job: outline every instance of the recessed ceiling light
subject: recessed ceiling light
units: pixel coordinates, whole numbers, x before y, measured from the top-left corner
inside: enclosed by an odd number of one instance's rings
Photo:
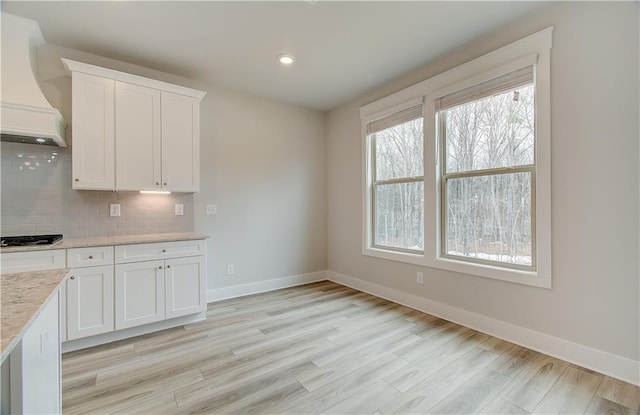
[[[289,54],[281,54],[277,56],[277,60],[282,64],[287,65],[291,65],[294,61],[295,60],[293,56]]]

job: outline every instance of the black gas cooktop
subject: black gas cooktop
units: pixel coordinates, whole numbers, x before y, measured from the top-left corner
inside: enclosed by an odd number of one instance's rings
[[[46,245],[51,245],[56,243],[62,240],[63,234],[56,234],[52,235],[39,235],[17,236],[1,236],[1,247],[14,246],[23,246]]]

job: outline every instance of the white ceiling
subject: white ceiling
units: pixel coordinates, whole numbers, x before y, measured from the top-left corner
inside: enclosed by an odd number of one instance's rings
[[[212,1],[132,2],[125,1],[91,2],[20,2],[2,1],[2,10],[38,21],[48,43],[71,48],[311,108],[325,110],[333,108],[381,83],[388,81],[438,56],[541,6],[543,2],[504,1],[500,2],[363,2],[301,1],[290,2],[216,2]],[[292,67],[284,67],[274,58],[283,51],[295,55],[296,61]]]

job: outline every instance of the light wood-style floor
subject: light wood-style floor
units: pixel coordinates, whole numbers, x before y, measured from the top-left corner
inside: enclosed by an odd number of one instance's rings
[[[442,413],[457,414],[486,413],[507,414],[548,413],[581,414],[639,414],[640,388],[414,310],[329,282],[323,282],[210,304],[207,321],[63,355],[63,410],[64,414],[89,413],[201,414],[209,413],[348,414]]]

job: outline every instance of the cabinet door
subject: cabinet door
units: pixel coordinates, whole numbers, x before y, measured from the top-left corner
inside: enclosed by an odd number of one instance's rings
[[[199,192],[199,176],[200,172],[199,161],[199,100],[174,93],[162,92],[162,180],[163,186],[166,190],[184,192]]]
[[[55,294],[41,310],[39,315],[25,333],[20,343],[10,356],[11,397],[10,402],[12,414],[61,414],[61,356],[59,330],[59,304],[58,293]]]
[[[72,81],[72,111],[73,115],[72,132],[72,160],[73,180],[72,187],[76,189],[97,190],[113,190],[115,186],[114,157],[115,146],[114,135],[114,81],[100,77],[74,71]]]
[[[71,340],[103,333],[114,331],[114,266],[102,266],[73,269],[70,277],[67,282],[66,288],[67,340]]]
[[[159,190],[161,186],[161,148],[160,91],[149,88],[116,81],[115,112],[116,125],[115,129],[116,145],[116,189],[121,190]]]
[[[115,274],[115,326],[117,330],[164,320],[165,316],[164,261],[159,260],[116,265]]]
[[[206,287],[204,267],[204,259],[201,255],[197,257],[193,257],[173,259],[165,261],[165,280],[166,302],[166,318],[172,318],[200,312],[206,310]]]

